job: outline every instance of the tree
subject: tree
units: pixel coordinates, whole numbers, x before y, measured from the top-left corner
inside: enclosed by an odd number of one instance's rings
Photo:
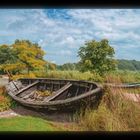
[[[44,57],[45,53],[37,43],[33,43],[28,40],[16,40],[14,44],[12,44],[12,46],[13,50],[16,55],[18,59],[18,62],[24,67],[28,70],[28,72],[35,69],[40,69],[44,68],[44,67],[46,63],[47,62],[43,60],[43,55]]]
[[[16,71],[18,71],[19,65],[19,63],[17,63],[17,57],[13,50],[11,49],[13,48],[7,45],[1,45],[0,48],[0,67],[2,72],[5,70],[14,70],[15,68],[16,67],[17,67]]]
[[[104,40],[98,41],[100,42],[93,40],[86,42],[84,46],[80,47],[79,52],[78,50],[78,55],[81,59],[80,62],[82,70],[83,71],[88,71],[86,70],[93,71],[94,71],[102,75],[107,72],[115,69],[116,67],[116,62],[113,58],[113,56],[115,53],[114,49],[109,45],[109,41],[106,39],[102,39]]]
[[[55,70],[56,68],[56,64],[51,62],[47,61],[46,67],[45,65],[46,70]]]
[[[1,45],[0,48],[0,64],[8,63],[12,63],[16,62],[17,59],[16,56],[12,50],[12,48],[7,45]]]
[[[43,57],[45,53],[37,43],[33,43],[28,40],[17,40],[11,45],[1,45],[0,48],[0,69],[4,71],[10,70],[13,73],[19,72],[24,69],[27,69],[29,74],[29,71],[36,69],[43,69],[46,63],[46,62],[43,58]]]

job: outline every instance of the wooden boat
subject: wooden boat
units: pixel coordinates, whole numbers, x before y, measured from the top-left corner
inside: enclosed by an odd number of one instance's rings
[[[37,109],[57,110],[75,110],[80,107],[84,106],[91,105],[95,106],[98,105],[100,100],[102,96],[102,89],[98,84],[91,82],[86,81],[70,80],[51,79],[45,78],[39,78],[31,79],[27,78],[24,78],[20,79],[16,80],[18,81],[13,81],[9,82],[6,86],[6,90],[7,90],[9,95],[16,101],[25,106],[31,107]],[[51,94],[48,96],[35,96],[37,91],[45,92],[46,91],[50,91]]]

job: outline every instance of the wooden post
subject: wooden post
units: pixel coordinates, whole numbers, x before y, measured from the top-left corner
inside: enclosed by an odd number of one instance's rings
[[[9,78],[9,82],[12,81],[12,74],[7,70],[5,70]]]

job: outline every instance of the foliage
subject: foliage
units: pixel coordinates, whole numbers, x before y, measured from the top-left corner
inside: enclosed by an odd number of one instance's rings
[[[19,60],[20,60],[21,64],[25,66],[28,70],[28,73],[30,70],[37,69],[42,69],[43,67],[46,63],[43,59],[43,57],[45,53],[38,44],[34,43],[29,42],[31,41],[25,40],[16,40],[14,44],[12,46],[14,51],[17,55]]]
[[[4,45],[0,46],[0,55],[3,57],[0,57],[0,65],[1,63],[0,69],[14,71],[19,73],[21,70],[26,69],[28,70],[28,74],[31,70],[38,69],[43,69],[47,61],[43,60],[43,55],[44,57],[45,53],[38,44],[30,42],[31,41],[25,40],[16,40],[13,45],[7,46],[9,45]]]
[[[3,69],[7,68],[8,69],[13,69],[14,66],[15,68],[15,64],[17,60],[17,59],[16,55],[12,49],[12,48],[7,45],[1,45],[0,48],[0,65],[1,73],[3,74],[4,73]]]
[[[80,70],[80,66],[79,63],[66,63],[62,65],[57,65],[57,69],[60,70]]]
[[[118,61],[117,65],[117,69],[123,71],[140,71],[140,61],[132,60],[117,59],[117,63]],[[81,65],[78,61],[77,63],[66,63],[62,65],[57,65],[57,69],[60,70],[76,70],[80,71],[81,69]]]
[[[90,70],[90,71],[94,71],[100,74],[101,75],[102,75],[107,72],[115,69],[116,63],[117,62],[113,59],[113,55],[115,54],[114,50],[109,44],[108,40],[104,39],[100,41],[99,42],[94,40],[86,42],[85,45],[86,46],[80,47],[78,54],[79,55],[81,59],[80,62],[82,66],[83,71]]]
[[[47,61],[46,68],[45,66],[46,70],[55,70],[56,69],[56,65],[57,64],[53,63]]]
[[[13,75],[12,79],[15,80],[22,78],[36,78],[36,75],[32,72],[27,73],[29,74],[23,74]]]
[[[122,60],[118,60],[118,69],[123,70],[129,70],[133,71],[140,70],[140,61],[132,60],[128,60],[120,59]]]
[[[0,87],[0,113],[2,111],[9,110],[7,109],[12,108],[16,106],[17,105],[15,101],[14,101],[8,96],[4,87]]]

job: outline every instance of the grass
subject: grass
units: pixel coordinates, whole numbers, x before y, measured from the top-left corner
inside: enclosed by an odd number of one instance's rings
[[[105,87],[104,90],[105,93],[98,108],[94,110],[90,108],[88,108],[84,111],[82,111],[78,114],[75,117],[78,122],[79,126],[83,128],[83,130],[94,131],[140,131],[140,107],[139,103],[136,103],[130,100],[126,100],[123,95],[124,93],[125,92],[121,89],[117,88],[118,89],[114,88]],[[110,79],[109,79],[110,81],[112,80]]]
[[[140,71],[124,71],[119,70],[112,72],[105,75],[104,80],[104,81],[109,82],[115,83],[115,82],[130,83],[140,82]]]
[[[19,117],[5,118],[1,118],[0,121],[0,131],[61,131],[64,129],[60,128],[57,128],[52,125],[49,121],[44,120],[40,118],[37,118],[28,116],[26,117]]]
[[[121,89],[123,90],[123,94],[124,93],[137,94],[140,94],[140,87],[136,88],[132,88],[126,89]]]
[[[108,73],[103,76],[100,76],[99,74],[88,71],[86,72],[82,72],[75,70],[63,70],[65,71],[59,70],[50,70],[44,71],[46,70],[39,71],[33,71],[28,74],[24,74],[16,75],[13,76],[13,79],[24,78],[33,78],[37,77],[50,78],[54,78],[67,79],[84,80],[98,82],[110,82],[114,83],[118,81],[123,83],[127,83],[140,82],[140,72],[138,71],[124,71],[118,70]],[[111,79],[111,81],[108,80]]]
[[[83,80],[93,81],[97,82],[101,82],[103,80],[102,77],[95,73],[92,73],[88,71],[89,72],[81,72],[74,70],[65,71],[57,70],[48,70],[44,75],[43,73],[43,77],[49,78],[53,78],[68,79]],[[34,74],[38,77],[42,77],[39,72],[37,72]]]

